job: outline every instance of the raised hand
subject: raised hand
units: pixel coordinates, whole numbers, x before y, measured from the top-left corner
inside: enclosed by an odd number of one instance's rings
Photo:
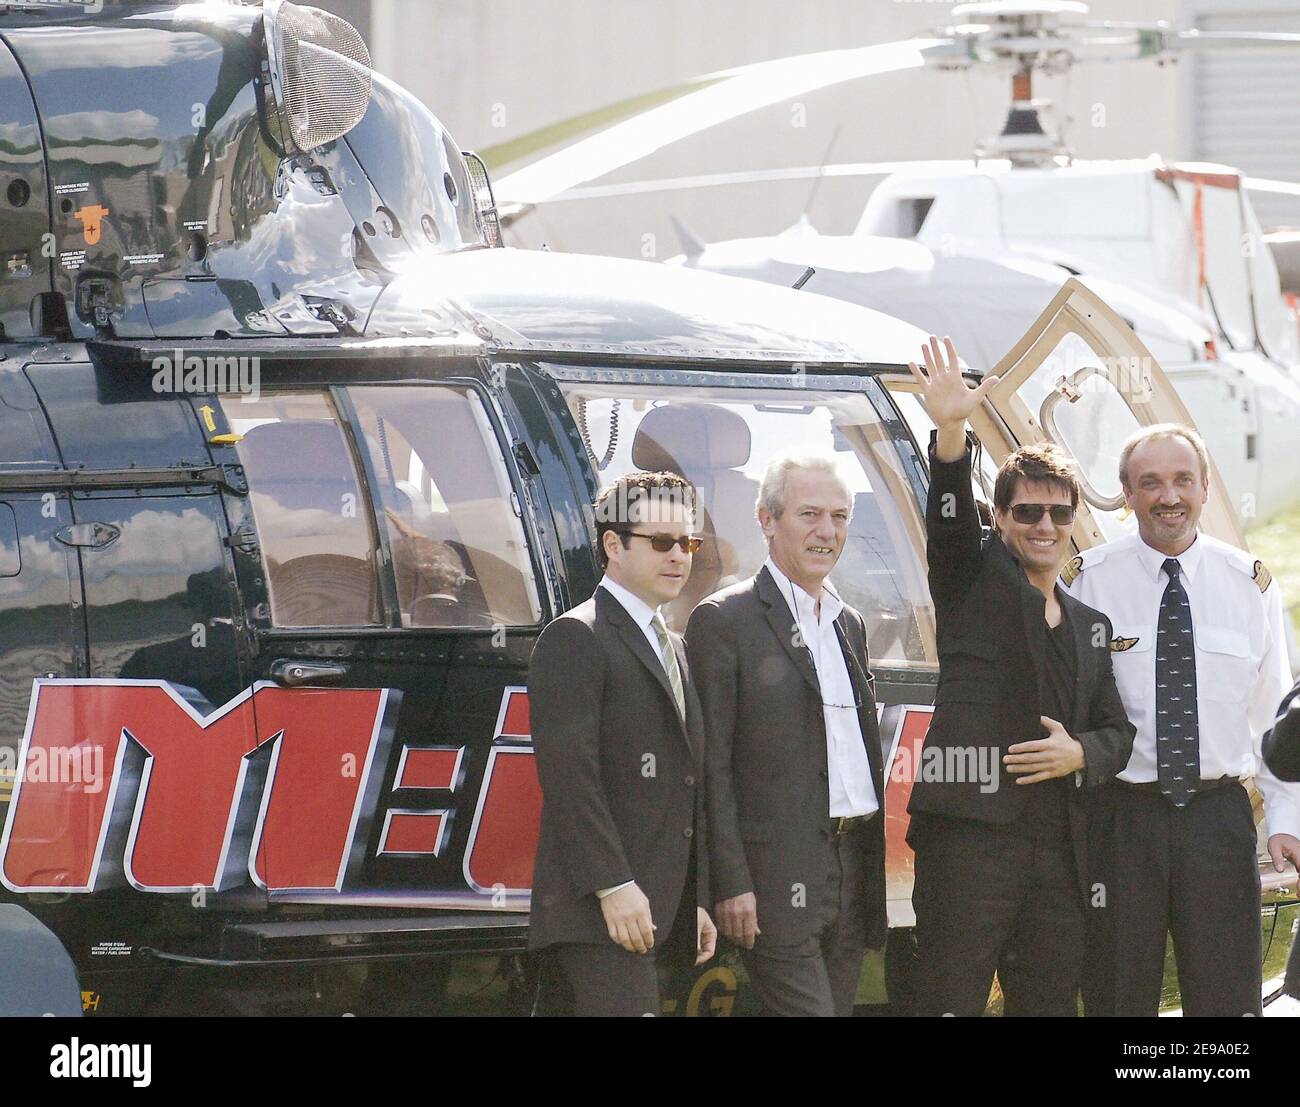
[[[915,362],[909,363],[909,369],[920,387],[922,401],[931,419],[941,431],[954,429],[964,434],[963,425],[990,389],[998,383],[999,377],[987,377],[976,387],[969,386],[962,376],[956,351],[950,338],[944,337],[943,342],[947,354],[946,363],[937,337],[930,336],[928,344],[921,347],[926,367],[924,373]]]

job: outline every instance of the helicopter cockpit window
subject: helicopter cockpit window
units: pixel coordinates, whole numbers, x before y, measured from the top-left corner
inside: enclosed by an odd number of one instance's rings
[[[348,389],[377,483],[372,491],[388,533],[403,627],[478,627],[535,625],[541,620],[537,584],[506,466],[480,399],[467,387],[413,386],[357,386]]]
[[[908,383],[896,386],[894,382],[886,383],[889,393],[917,443],[925,450],[932,432],[936,428],[915,392],[910,391],[910,378]],[[976,455],[977,468],[972,477],[973,491],[986,525],[991,525],[993,492],[996,482],[998,466],[987,449],[979,449]]]
[[[755,513],[759,484],[769,460],[778,452],[793,448],[835,453],[854,496],[847,545],[831,578],[843,597],[865,616],[872,659],[919,667],[935,661],[933,613],[923,564],[924,524],[895,448],[870,401],[864,395],[811,389],[671,386],[565,382],[561,384],[602,485],[636,469],[674,471],[696,486],[703,509],[699,532],[706,542],[695,556],[686,590],[666,609],[670,625],[683,630],[692,608],[710,593],[754,574],[768,553]]]
[[[300,627],[378,625],[381,621],[376,572],[375,542],[360,483],[344,433],[328,396],[321,391],[267,394],[253,403],[235,402],[224,406],[232,431],[243,436],[236,449],[246,473],[266,571],[272,621],[278,627]]]

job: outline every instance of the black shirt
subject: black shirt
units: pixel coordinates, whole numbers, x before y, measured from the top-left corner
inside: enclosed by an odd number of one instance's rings
[[[1047,627],[1046,647],[1043,656],[1034,658],[1039,678],[1041,714],[1061,722],[1068,730],[1073,713],[1077,676],[1077,658],[1073,631],[1063,604],[1061,610],[1062,620],[1056,627]],[[1068,794],[1073,785],[1072,775],[1025,786],[1031,789],[1031,797],[1021,817],[1031,824],[1065,828],[1068,824]]]

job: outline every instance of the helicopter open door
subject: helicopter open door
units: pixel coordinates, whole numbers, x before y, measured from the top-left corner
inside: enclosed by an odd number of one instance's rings
[[[1063,447],[1078,463],[1083,494],[1073,536],[1076,547],[1084,549],[1132,531],[1137,525],[1125,504],[1118,476],[1118,457],[1124,441],[1141,426],[1168,421],[1194,427],[1189,413],[1158,363],[1122,318],[1081,282],[1069,279],[1022,338],[989,373],[1001,378],[970,422],[984,449],[976,477],[991,502],[994,473],[1004,458],[1017,447],[1048,439]],[[1209,498],[1201,518],[1201,530],[1244,549],[1247,544],[1223,482],[1211,458]],[[923,441],[930,426],[909,374],[884,380],[919,441]],[[1251,504],[1243,504],[1243,515],[1250,515]]]
[[[1002,379],[989,393],[989,403],[1013,440],[1013,447],[1049,439],[1068,451],[1077,462],[1086,509],[1080,513],[1073,536],[1082,549],[1135,530],[1136,524],[1125,505],[1118,474],[1119,453],[1126,439],[1141,426],[1165,422],[1194,426],[1191,416],[1153,356],[1123,319],[1082,283],[1070,278],[1027,332],[991,372]],[[1244,549],[1245,539],[1221,478],[1211,458],[1209,498],[1201,518],[1201,530]]]

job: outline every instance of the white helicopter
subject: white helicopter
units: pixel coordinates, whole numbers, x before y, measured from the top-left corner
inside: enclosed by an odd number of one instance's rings
[[[795,177],[882,176],[851,236],[820,236],[805,219],[780,235],[707,244],[681,226],[685,253],[669,263],[783,284],[868,306],[937,333],[951,334],[971,365],[992,367],[1071,275],[1077,277],[1123,316],[1167,374],[1205,435],[1246,530],[1300,503],[1300,486],[1290,465],[1300,443],[1300,355],[1294,294],[1300,292],[1299,235],[1263,233],[1249,198],[1251,189],[1300,195],[1300,185],[1247,178],[1229,166],[1144,160],[1076,161],[1061,137],[1046,130],[1032,84],[1036,72],[1057,76],[1084,62],[1174,58],[1187,50],[1300,48],[1300,35],[1176,30],[1165,24],[1088,22],[1086,5],[1072,0],[996,1],[955,6],[951,24],[927,38],[762,62],[691,81],[663,103],[498,180],[495,195],[508,220],[549,201]],[[586,184],[677,139],[760,107],[843,81],[920,66],[947,71],[981,69],[1011,74],[1013,99],[1002,133],[979,144],[970,161],[872,163],[593,186]],[[1116,376],[1140,367],[1102,366],[1066,333],[1035,382],[1036,417],[1095,472],[1106,471],[1124,436]],[[1118,499],[1118,481],[1099,496]]]

